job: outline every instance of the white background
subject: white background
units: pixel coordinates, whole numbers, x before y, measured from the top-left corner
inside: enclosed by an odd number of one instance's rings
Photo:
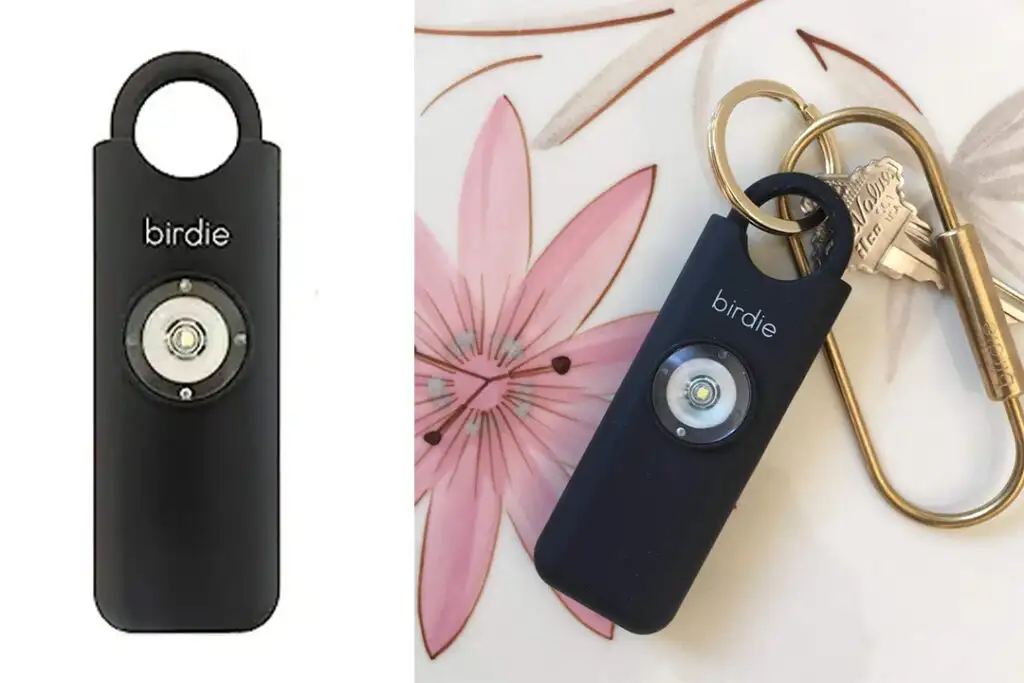
[[[0,681],[104,680],[114,682],[411,680],[413,645],[408,605],[412,604],[412,472],[406,426],[411,424],[412,128],[408,114],[412,88],[411,3],[406,0],[352,3],[289,2],[267,3],[176,0],[165,2],[41,2],[6,4],[0,12],[0,244],[4,396],[0,420]],[[282,591],[278,612],[265,627],[251,634],[224,636],[131,636],[114,631],[99,617],[92,602],[92,238],[91,146],[109,135],[109,115],[118,88],[137,66],[162,52],[185,49],[205,50],[230,62],[250,83],[262,109],[265,137],[282,147]],[[208,138],[202,123],[183,129],[182,150]]]

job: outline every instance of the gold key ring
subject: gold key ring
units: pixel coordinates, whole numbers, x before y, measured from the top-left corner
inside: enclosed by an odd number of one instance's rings
[[[799,110],[806,123],[810,124],[821,117],[821,112],[787,85],[772,80],[753,80],[741,84],[729,91],[720,101],[711,119],[708,139],[709,161],[717,184],[730,203],[751,223],[770,233],[786,236],[794,236],[806,229],[800,222],[771,215],[752,202],[738,183],[729,165],[725,139],[728,120],[736,106],[746,100],[758,97],[790,102]],[[835,140],[830,132],[816,136],[822,148],[827,174],[841,172],[841,160]]]
[[[923,508],[907,500],[895,490],[885,475],[857,400],[834,334],[829,332],[824,347],[834,379],[841,394],[865,464],[873,483],[888,503],[909,518],[932,527],[957,528],[979,524],[1000,514],[1017,498],[1024,486],[1024,414],[1019,399],[1022,392],[1021,378],[1024,374],[994,287],[988,265],[973,226],[959,224],[939,163],[924,137],[905,120],[891,112],[867,107],[854,107],[830,113],[815,120],[796,140],[782,162],[781,171],[790,171],[813,140],[841,125],[858,122],[878,125],[897,133],[914,149],[923,166],[945,229],[933,237],[949,287],[955,299],[989,398],[1003,404],[1013,433],[1016,451],[1012,472],[1001,490],[987,502],[963,512],[941,513]],[[790,238],[790,246],[802,276],[810,270],[805,253],[796,238]],[[779,202],[780,215],[788,216],[786,204]]]

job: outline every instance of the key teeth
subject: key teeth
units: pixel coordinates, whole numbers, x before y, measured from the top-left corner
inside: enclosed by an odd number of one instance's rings
[[[931,247],[933,234],[932,228],[919,217],[915,212],[904,229],[904,234],[913,242],[921,248],[926,250]]]
[[[819,270],[828,258],[834,243],[834,231],[827,221],[809,231],[809,258],[813,270]],[[805,215],[809,215],[818,209],[816,202],[809,199],[803,199],[800,204],[800,208]],[[821,178],[842,196],[842,182],[836,178],[826,176]]]
[[[815,229],[810,238],[811,246],[811,261],[815,270],[820,269],[827,260],[834,245],[834,231],[826,224]]]

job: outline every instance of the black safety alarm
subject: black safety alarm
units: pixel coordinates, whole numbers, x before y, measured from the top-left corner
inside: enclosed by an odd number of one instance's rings
[[[263,140],[260,112],[249,86],[235,70],[218,59],[199,53],[170,53],[142,65],[124,84],[113,107],[110,139],[96,145],[94,152],[94,589],[97,608],[110,624],[125,631],[238,631],[256,628],[270,617],[278,598],[279,292],[279,148]],[[198,81],[218,91],[233,108],[238,126],[238,145],[221,167],[199,178],[174,178],[149,165],[134,142],[135,120],[142,105],[155,90],[175,81]]]
[[[798,195],[815,201],[836,237],[828,257],[817,271],[796,280],[777,280],[763,273],[749,258],[746,220],[736,211],[709,220],[536,544],[535,563],[540,576],[551,586],[631,632],[648,635],[665,627],[674,617],[849,295],[850,287],[841,279],[851,256],[854,231],[845,202],[824,182],[802,173],[781,173],[759,180],[746,191],[758,206],[783,195]]]

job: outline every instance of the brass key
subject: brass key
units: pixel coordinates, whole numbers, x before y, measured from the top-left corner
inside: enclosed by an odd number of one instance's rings
[[[821,176],[846,200],[856,231],[854,254],[849,265],[863,272],[883,274],[893,279],[909,278],[919,282],[931,282],[940,289],[945,289],[945,278],[936,259],[931,227],[919,217],[917,209],[905,199],[904,190],[903,166],[891,158],[885,157],[854,170],[851,174]],[[1024,295],[997,279],[993,279],[1003,311],[1010,323],[1024,322]],[[831,246],[831,238],[827,226],[822,226],[811,237],[812,261],[816,264],[821,262]],[[814,204],[804,200],[802,209],[814,211]]]

